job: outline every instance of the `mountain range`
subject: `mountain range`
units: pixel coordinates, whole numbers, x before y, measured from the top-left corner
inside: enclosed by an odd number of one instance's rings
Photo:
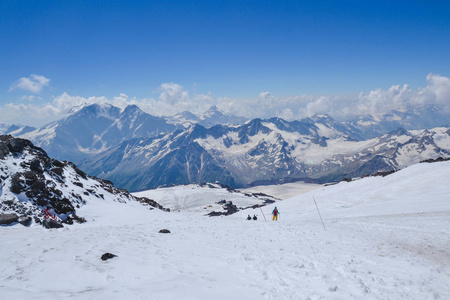
[[[218,124],[230,126],[237,125],[245,123],[249,119],[242,117],[236,116],[229,114],[227,114],[218,109],[217,106],[213,105],[205,112],[203,114],[197,115],[187,111],[182,112],[170,117],[166,117],[167,122],[173,124],[178,125],[182,125],[185,129],[195,124],[201,125],[205,127],[211,127]]]
[[[82,167],[96,176],[110,180],[119,186],[134,191],[147,189],[169,184],[186,184],[194,182],[218,182],[234,187],[242,187],[261,184],[279,183],[303,180],[323,183],[341,180],[347,177],[359,177],[376,173],[393,171],[427,159],[450,156],[450,130],[447,126],[429,130],[409,131],[399,129],[383,136],[363,141],[356,140],[347,132],[343,133],[325,122],[331,120],[325,116],[319,116],[316,123],[300,122],[290,122],[277,118],[267,120],[255,119],[240,126],[231,127],[219,125],[208,128],[198,125],[193,126],[186,130],[179,131],[155,138],[139,138],[127,141],[83,163]]]
[[[38,128],[27,126],[0,124],[0,134],[8,134],[33,141],[34,144],[45,149],[47,153],[53,157],[78,163],[87,158],[116,146],[121,142],[135,138],[146,137],[153,137],[185,128],[197,123],[206,126],[211,126],[217,124],[232,125],[245,122],[247,119],[223,113],[214,106],[204,113],[198,116],[188,112],[184,112],[171,117],[157,117],[144,112],[137,105],[129,105],[122,110],[109,104],[93,104],[73,108],[66,117]]]
[[[345,121],[346,126],[350,126],[360,131],[362,139],[370,139],[395,130],[399,128],[403,128],[409,130],[426,129],[430,129],[435,127],[448,126],[450,125],[450,114],[438,106],[418,106],[416,107],[411,107],[400,110],[393,110],[387,113],[381,114],[373,114],[361,116]]]
[[[93,104],[75,108],[64,118],[37,129],[25,126],[0,126],[1,132],[28,139],[57,159],[72,161],[79,165],[90,174],[110,180],[120,187],[135,191],[164,185],[209,182],[218,182],[234,187],[302,180],[325,182],[395,170],[426,159],[449,156],[448,126],[436,127],[450,120],[439,107],[426,107],[394,111],[381,115],[368,115],[340,122],[327,115],[319,114],[299,120],[289,121],[279,118],[247,120],[223,113],[215,105],[199,117],[187,111],[171,117],[156,117],[146,113],[134,104],[121,109],[108,104]]]

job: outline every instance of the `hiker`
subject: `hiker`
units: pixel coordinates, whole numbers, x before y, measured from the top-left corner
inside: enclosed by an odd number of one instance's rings
[[[251,217],[252,216],[248,215],[247,220],[251,220]]]
[[[279,212],[277,208],[276,206],[272,212],[273,216],[273,221],[276,220],[278,220],[278,216]]]
[[[257,216],[255,214],[253,217],[253,220],[257,220]]]

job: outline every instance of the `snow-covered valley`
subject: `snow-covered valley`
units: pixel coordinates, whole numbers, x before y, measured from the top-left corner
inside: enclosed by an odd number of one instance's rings
[[[50,297],[60,299],[365,299],[450,299],[450,184],[450,161],[437,163],[418,164],[385,177],[371,177],[321,188],[257,209],[244,210],[230,216],[206,217],[204,211],[188,209],[169,213],[158,210],[149,210],[136,202],[121,203],[95,198],[77,211],[88,222],[50,230],[34,224],[29,228],[20,225],[1,227],[0,280],[1,299],[40,299]],[[275,205],[280,211],[279,221],[271,221],[271,211]],[[119,256],[106,261],[99,259],[104,252],[110,252]],[[259,216],[257,221],[246,221],[247,214]],[[315,205],[314,198],[323,218],[325,231]],[[170,234],[158,233],[162,229],[170,229]],[[199,200],[198,207],[208,204]]]

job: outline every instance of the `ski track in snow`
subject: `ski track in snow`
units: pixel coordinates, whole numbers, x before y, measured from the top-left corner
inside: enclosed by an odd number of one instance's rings
[[[0,299],[41,299],[50,297],[60,299],[335,299],[450,299],[450,213],[448,180],[450,161],[439,165],[434,180],[430,177],[428,185],[421,184],[436,167],[427,165],[411,168],[384,178],[368,178],[357,182],[343,183],[276,203],[280,211],[279,222],[269,219],[273,206],[263,207],[266,222],[259,209],[241,211],[228,217],[206,217],[196,210],[166,213],[157,210],[149,211],[138,204],[108,203],[100,201],[86,205],[79,213],[88,219],[88,223],[69,226],[62,229],[48,230],[36,225],[27,228],[19,225],[0,227],[2,246],[0,253]],[[315,206],[311,199],[312,194],[317,200],[327,230],[324,230]],[[99,258],[107,251],[119,256],[104,262]],[[247,214],[258,214],[258,221],[245,221]],[[171,234],[160,234],[159,229],[169,228]],[[405,188],[408,181],[410,189]]]

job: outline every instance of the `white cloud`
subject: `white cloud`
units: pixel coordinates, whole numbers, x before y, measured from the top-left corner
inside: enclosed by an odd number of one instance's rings
[[[163,102],[174,105],[175,104],[185,102],[189,100],[189,98],[188,91],[185,91],[182,86],[175,83],[163,83],[160,88],[161,92],[159,99]]]
[[[164,83],[159,87],[160,95],[155,98],[132,98],[123,93],[111,99],[106,97],[93,97],[85,98],[64,93],[54,98],[52,102],[39,105],[32,101],[27,104],[8,104],[0,107],[0,115],[2,115],[2,122],[39,126],[62,117],[74,106],[96,103],[108,103],[121,108],[134,103],[147,113],[157,116],[169,116],[185,110],[200,114],[207,110],[210,106],[215,105],[224,112],[249,118],[267,118],[276,116],[291,120],[298,119],[318,113],[326,113],[337,119],[345,119],[358,115],[383,113],[393,109],[399,109],[410,106],[437,104],[450,113],[450,78],[435,74],[430,74],[426,77],[427,85],[423,88],[413,89],[407,85],[395,85],[386,90],[378,89],[350,97],[334,96],[315,96],[303,95],[288,97],[275,97],[269,92],[262,92],[254,98],[247,98],[243,99],[226,97],[217,97],[210,93],[206,94],[195,93],[192,97],[182,86],[175,83]]]
[[[291,109],[287,108],[285,110],[284,108],[279,116],[280,117],[286,120],[293,120],[294,118],[294,114]]]
[[[0,115],[2,115],[2,122],[13,124],[19,124],[33,126],[41,126],[46,123],[53,121],[62,116],[58,114],[58,111],[53,105],[49,104],[42,105],[40,106],[32,104],[19,104],[17,105],[10,103],[0,107]]]
[[[377,89],[366,94],[360,94],[358,98],[355,114],[370,113],[382,113],[394,109],[399,109],[411,106],[424,105],[438,105],[450,113],[450,78],[435,74],[430,74],[426,77],[428,85],[424,88],[413,89],[406,85],[401,86],[397,85],[393,86],[387,90]]]
[[[333,100],[328,97],[320,97],[312,101],[311,101],[306,104],[306,109],[304,113],[304,114],[308,116],[313,115],[317,113],[324,113],[329,111],[330,107],[334,106],[333,105]]]
[[[450,78],[435,74],[429,74],[426,78],[428,85],[424,88],[413,89],[407,85],[395,85],[386,90],[380,89],[375,89],[367,93],[362,93],[352,96],[314,96],[304,95],[280,98],[275,97],[269,92],[261,92],[256,99],[247,99],[235,100],[233,104],[237,109],[230,108],[230,111],[249,117],[268,117],[277,116],[284,117],[288,119],[298,119],[318,113],[326,113],[337,119],[347,119],[359,115],[384,113],[394,109],[401,109],[413,106],[422,105],[439,105],[448,112],[450,112]]]
[[[30,101],[30,102],[35,100],[36,99],[42,99],[39,97],[37,97],[33,95],[28,95],[30,96],[25,96],[21,97],[21,100],[26,100]]]
[[[267,91],[268,92],[262,92],[259,94],[259,98],[262,99],[270,99],[272,98],[271,93]]]
[[[427,77],[428,85],[423,91],[421,96],[425,99],[427,99],[423,101],[425,102],[435,103],[440,105],[448,112],[450,112],[450,78],[435,74],[429,74]]]
[[[10,86],[10,91],[17,89],[21,89],[26,90],[33,93],[40,93],[44,87],[49,85],[50,79],[47,78],[41,75],[32,74],[28,77],[23,77],[18,80]]]

